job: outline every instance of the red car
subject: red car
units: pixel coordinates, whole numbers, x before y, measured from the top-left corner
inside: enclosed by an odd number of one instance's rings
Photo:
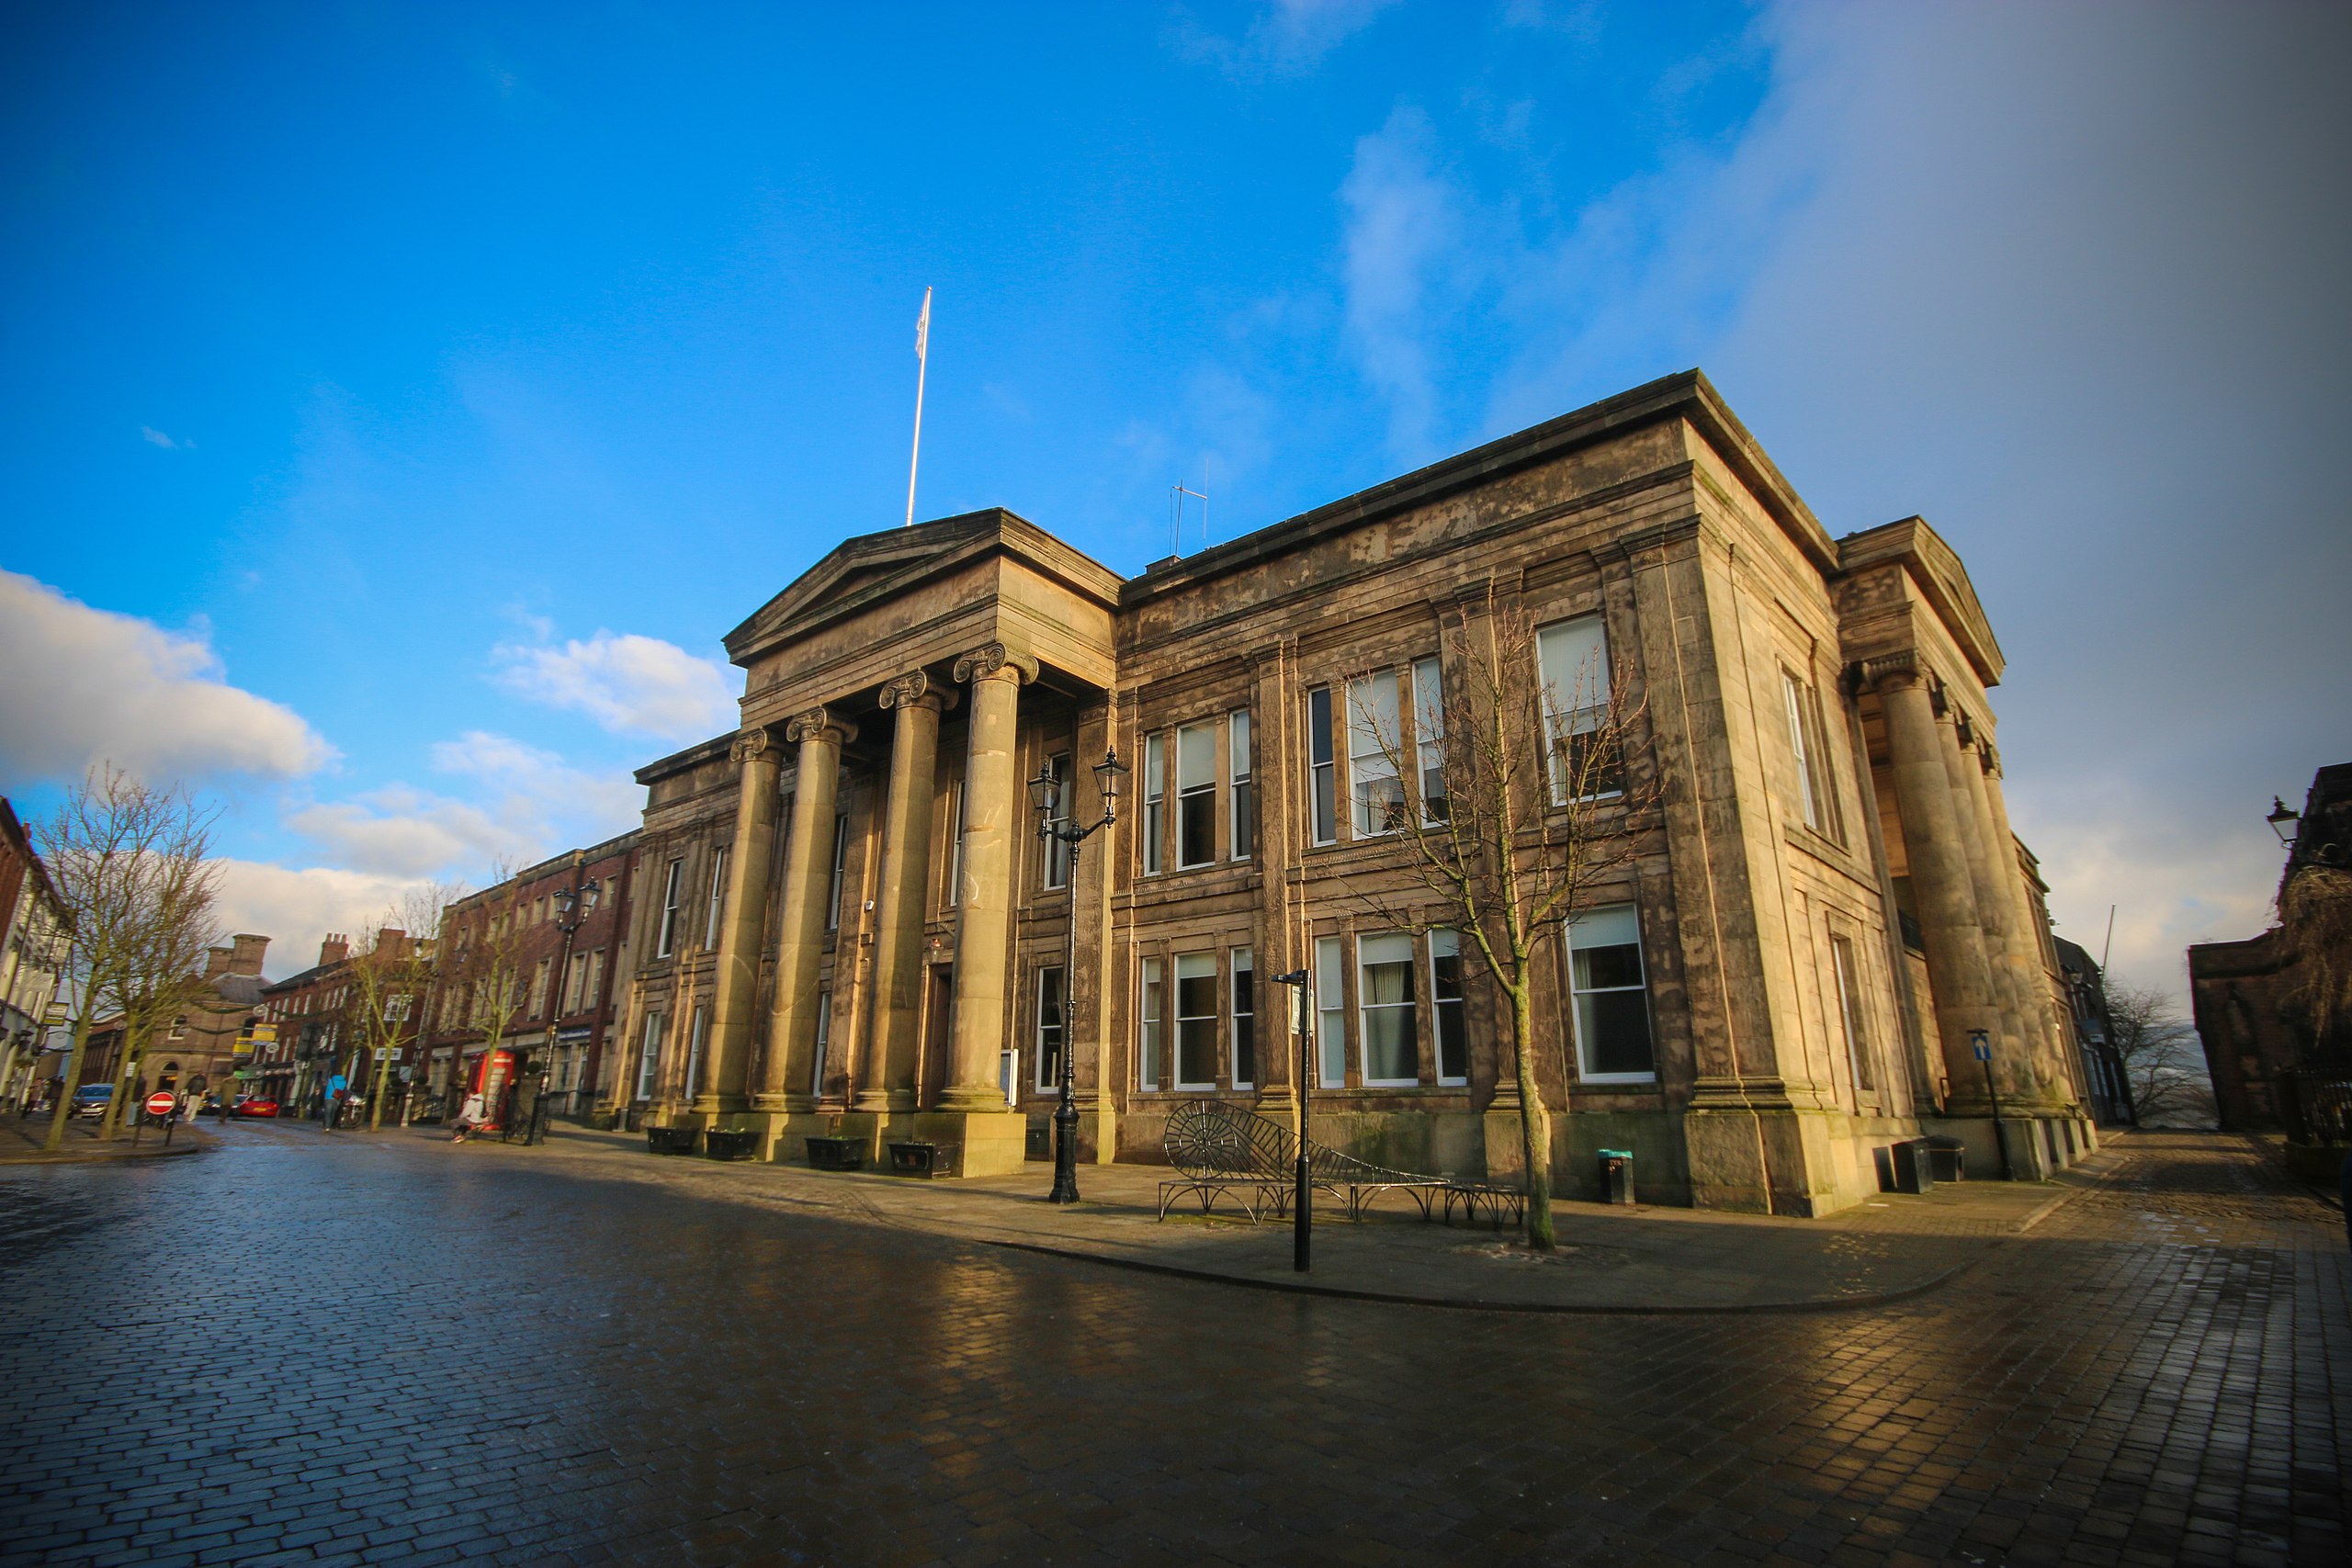
[[[275,1118],[279,1115],[279,1103],[270,1099],[254,1097],[241,1100],[234,1105],[232,1112],[237,1117]]]

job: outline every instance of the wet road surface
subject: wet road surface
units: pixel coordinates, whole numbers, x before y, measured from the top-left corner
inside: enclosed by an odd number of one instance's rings
[[[2342,1562],[2352,1418],[2352,1276],[2341,1219],[2230,1137],[2175,1135],[2134,1139],[2108,1179],[1931,1296],[1872,1309],[1786,1315],[1529,1317],[1306,1298],[1125,1272],[452,1150],[438,1144],[234,1126],[220,1151],[168,1164],[0,1170],[0,1564],[424,1562],[957,1563]]]

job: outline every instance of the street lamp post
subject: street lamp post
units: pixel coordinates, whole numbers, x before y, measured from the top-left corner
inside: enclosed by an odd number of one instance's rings
[[[1311,1174],[1307,1139],[1309,1125],[1307,1094],[1310,1048],[1306,1003],[1308,970],[1302,968],[1270,976],[1272,982],[1292,988],[1288,1024],[1298,1043],[1294,1091],[1296,1099],[1299,1128],[1295,1159],[1294,1232],[1294,1270],[1304,1274],[1311,1269]]]
[[[1047,1201],[1060,1205],[1080,1201],[1075,1175],[1078,1115],[1074,1092],[1076,942],[1078,871],[1083,840],[1115,821],[1120,778],[1128,772],[1112,748],[1094,768],[1102,804],[1102,817],[1084,828],[1060,810],[1066,781],[1057,778],[1049,761],[1030,784],[1041,842],[1058,841],[1068,847],[1069,908],[1066,927],[1066,960],[1062,977],[1059,1099],[1053,1119],[1056,1132],[1054,1182]]]
[[[564,1010],[562,1004],[575,936],[597,904],[601,895],[601,881],[594,878],[581,880],[585,857],[582,851],[572,852],[572,886],[556,896],[556,919],[563,938],[555,975],[555,995],[551,1009],[548,1055],[550,1067],[553,1064]],[[532,1127],[526,1130],[525,1143],[531,1143],[540,1117],[535,1104]],[[543,1087],[539,1098],[543,1101],[547,1092]]]

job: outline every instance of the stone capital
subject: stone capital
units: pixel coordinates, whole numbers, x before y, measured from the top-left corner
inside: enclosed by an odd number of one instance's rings
[[[786,738],[788,742],[797,745],[814,740],[830,742],[837,746],[854,739],[857,732],[854,725],[838,716],[826,707],[819,705],[794,716],[786,724]]]
[[[2002,775],[1996,747],[1988,739],[1983,741],[1978,750],[1980,765],[1985,774],[1996,778]]]
[[[1904,649],[1865,660],[1860,666],[1862,682],[1867,685],[1881,692],[1919,684],[1926,677],[1926,670],[1915,650]]]
[[[770,750],[770,734],[763,727],[740,734],[729,746],[729,760],[740,764],[758,760]]]
[[[878,705],[886,710],[923,705],[941,712],[955,703],[956,694],[952,688],[943,687],[923,670],[916,670],[886,682],[879,692]]]
[[[959,656],[954,665],[955,678],[959,684],[988,679],[1004,679],[1016,685],[1033,683],[1037,678],[1038,668],[1035,659],[1010,649],[1003,642],[990,642]]]

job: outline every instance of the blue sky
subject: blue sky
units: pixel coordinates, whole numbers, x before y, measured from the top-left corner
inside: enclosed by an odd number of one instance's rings
[[[0,325],[12,374],[0,386],[1,788],[32,809],[96,755],[187,778],[226,800],[232,918],[281,938],[272,972],[296,967],[320,931],[365,924],[405,878],[467,875],[627,825],[629,768],[729,722],[717,637],[841,537],[897,522],[903,503],[916,303],[936,287],[921,513],[1007,504],[1126,572],[1166,551],[1170,484],[1207,491],[1215,537],[1238,533],[1672,369],[1702,364],[1836,533],[1922,512],[1963,552],[2015,668],[1997,702],[2017,825],[2049,863],[2064,931],[2093,946],[2113,901],[2122,967],[2170,985],[2184,941],[2258,930],[2278,859],[2260,812],[2352,749],[2341,613],[2347,531],[2325,464],[2346,422],[2346,111],[2324,63],[2343,57],[2344,12],[2292,8],[1295,3],[1182,6],[10,6],[0,39]]]

